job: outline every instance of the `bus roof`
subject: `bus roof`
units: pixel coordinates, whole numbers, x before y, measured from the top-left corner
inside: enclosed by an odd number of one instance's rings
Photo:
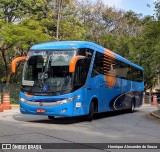
[[[97,44],[92,42],[82,41],[55,41],[53,42],[47,42],[39,44],[37,44],[31,47],[30,49],[31,51],[34,50],[57,50],[62,49],[60,50],[66,49],[70,49],[85,48],[89,48],[93,49],[96,48],[96,51],[100,52],[104,54],[104,50],[105,48]],[[123,57],[113,52],[113,53],[115,57],[115,59],[119,60],[125,63],[135,67],[142,70],[144,69],[142,67],[137,65],[138,64],[135,64]]]

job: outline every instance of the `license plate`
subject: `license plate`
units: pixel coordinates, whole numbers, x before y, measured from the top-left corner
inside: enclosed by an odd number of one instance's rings
[[[44,109],[37,109],[37,111],[36,109],[37,113],[45,113],[47,111]]]

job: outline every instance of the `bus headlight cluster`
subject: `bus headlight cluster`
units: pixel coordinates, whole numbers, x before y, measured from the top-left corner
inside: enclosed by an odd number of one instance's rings
[[[74,97],[65,99],[63,100],[57,101],[58,104],[65,104],[72,101],[77,97],[75,95]]]
[[[27,100],[21,97],[20,98],[19,100],[23,102],[27,102]]]
[[[52,106],[50,105],[54,106],[62,104],[65,104],[70,102],[77,98],[78,99],[80,98],[77,96],[75,96],[70,98],[65,99],[50,103],[48,103],[42,102],[44,103],[42,104],[47,106],[49,105]],[[22,102],[24,102],[28,104],[30,104],[34,105],[32,104],[37,105],[38,104],[39,106],[39,102],[37,102],[29,101],[23,98],[24,97],[19,97],[19,100]]]

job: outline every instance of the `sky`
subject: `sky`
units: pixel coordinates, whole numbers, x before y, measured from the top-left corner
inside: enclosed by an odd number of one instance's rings
[[[117,9],[121,9],[125,11],[127,11],[131,10],[137,13],[137,14],[141,13],[145,16],[148,15],[153,15],[154,13],[154,4],[153,4],[155,0],[102,0],[105,4],[109,6],[114,7]],[[99,0],[97,0],[90,0],[88,1],[95,2]],[[147,6],[149,3],[149,7]]]

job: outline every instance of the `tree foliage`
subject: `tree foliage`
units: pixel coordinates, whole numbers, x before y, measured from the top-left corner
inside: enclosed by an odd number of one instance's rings
[[[27,53],[28,49],[34,44],[46,41],[50,38],[48,34],[45,34],[45,28],[40,25],[40,22],[39,22],[32,20],[26,21],[28,20],[25,20],[21,22],[21,24],[16,25],[12,23],[7,23],[1,22],[0,25],[0,30],[1,36],[0,34],[1,39],[0,44],[0,56],[2,59],[1,61],[2,67],[1,67],[4,72],[3,71],[4,76],[1,77],[1,81],[9,81],[11,76],[10,67],[11,60],[16,57],[21,56]]]
[[[13,22],[21,20],[28,16],[29,17],[35,16],[39,19],[41,19],[48,16],[50,12],[51,9],[49,5],[49,0],[1,0],[0,7],[0,19],[4,20],[6,22]]]
[[[156,16],[144,16],[141,14],[137,14],[132,11],[127,12],[106,6],[103,2],[99,0],[97,3],[92,3],[87,0],[13,0],[1,0],[0,7],[0,81],[4,81],[11,82],[20,81],[17,76],[20,75],[20,70],[17,70],[16,76],[12,76],[10,72],[10,64],[12,59],[18,56],[21,56],[26,53],[32,45],[37,43],[54,40],[57,40],[56,36],[58,31],[58,39],[61,40],[86,40],[95,42],[119,54],[135,63],[140,65],[144,68],[145,74],[145,89],[151,88],[154,84],[154,79],[160,72],[160,66],[159,62],[160,56],[159,46],[160,30],[160,25],[159,21],[160,17],[160,0],[155,1],[155,12]],[[21,69],[21,63],[17,65]],[[57,31],[57,24],[59,26]]]

